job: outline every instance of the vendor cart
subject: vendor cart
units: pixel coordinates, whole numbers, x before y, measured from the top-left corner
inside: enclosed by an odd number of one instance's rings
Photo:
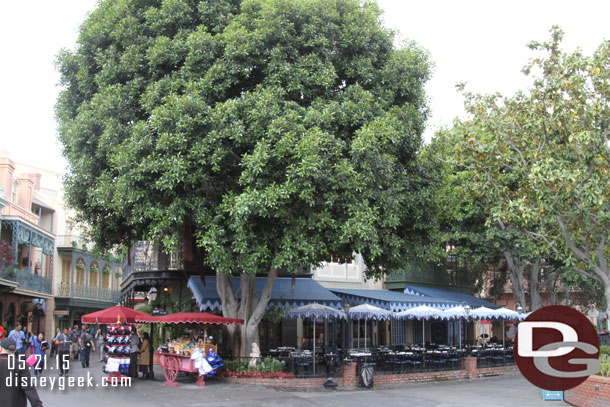
[[[180,385],[176,381],[179,372],[192,373],[196,380],[196,385],[200,387],[205,387],[205,376],[199,374],[199,370],[194,367],[194,362],[189,355],[184,355],[173,353],[158,352],[160,366],[164,369],[165,380],[165,385],[171,387],[177,387]]]
[[[200,387],[205,387],[205,375],[199,374],[199,369],[195,367],[195,362],[192,360],[190,355],[184,355],[176,353],[162,352],[155,352],[159,359],[160,366],[164,369],[165,385],[171,387],[177,387],[180,385],[176,381],[179,372],[190,373],[196,378],[196,385]],[[216,353],[216,345],[205,345],[205,354],[208,355],[211,348]]]
[[[162,350],[154,353],[158,358],[160,366],[164,369],[165,381],[166,386],[177,387],[180,385],[176,382],[179,372],[190,373],[197,379],[196,384],[201,387],[205,387],[205,375],[201,375],[193,360],[189,354],[181,354],[177,348],[175,352],[167,352]],[[148,315],[136,318],[136,322],[154,324],[154,323],[171,324],[214,324],[218,325],[237,324],[243,324],[243,320],[223,317],[206,313],[192,313],[181,312],[160,316],[152,316]],[[215,353],[211,357],[222,363],[222,361],[217,355],[217,349],[215,345],[207,343],[204,346],[204,357],[210,356],[210,349]],[[207,335],[204,328],[204,333],[203,338],[207,341]],[[153,355],[151,352],[151,366],[152,364]],[[151,335],[153,331],[151,328]]]

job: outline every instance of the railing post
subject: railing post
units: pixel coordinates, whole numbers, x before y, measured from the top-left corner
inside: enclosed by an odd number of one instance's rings
[[[477,357],[468,356],[463,358],[464,368],[467,372],[470,379],[474,379],[478,377],[477,362]]]

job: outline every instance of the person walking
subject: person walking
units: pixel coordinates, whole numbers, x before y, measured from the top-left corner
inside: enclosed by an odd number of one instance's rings
[[[104,356],[104,336],[102,333],[101,329],[98,328],[95,335],[95,342],[98,350],[99,356],[99,362],[103,362]]]
[[[44,339],[44,333],[40,333],[37,335],[32,335],[29,342],[31,354],[37,355],[38,363],[34,366],[35,370],[34,374],[37,376],[42,370],[44,368],[45,362],[46,349],[48,348],[48,343]]]
[[[5,338],[0,340],[0,399],[3,406],[18,407],[26,407],[29,400],[31,407],[44,407],[34,386],[32,386],[30,374],[28,368],[22,369],[23,365],[10,359],[15,357],[14,352],[16,352],[16,342],[11,338]],[[9,384],[9,377],[12,383]]]
[[[16,345],[15,355],[19,357],[21,355],[25,355],[26,349],[26,338],[22,326],[19,322],[15,327],[15,329],[11,330],[8,337],[15,341]]]
[[[78,328],[78,324],[74,325],[72,330],[70,333],[72,337],[73,340],[71,346],[71,351],[73,360],[78,360],[79,358],[79,351],[78,338],[80,337],[81,333]]]
[[[69,363],[71,351],[72,341],[72,334],[68,328],[64,328],[64,331],[57,336],[55,343],[57,347],[60,369],[59,376],[68,375],[69,371]]]
[[[142,375],[141,379],[149,379],[151,371],[150,360],[151,345],[150,343],[149,334],[145,332],[142,337],[142,341],[140,349],[140,353],[138,361],[138,367],[139,371]]]
[[[88,368],[89,366],[90,353],[91,351],[95,352],[95,348],[92,337],[88,329],[83,327],[82,332],[80,337],[78,340],[80,351],[80,357],[81,363],[83,368]]]
[[[61,332],[60,328],[58,327],[57,326],[55,333],[55,334],[51,339],[51,346],[50,357],[53,358],[57,355],[57,348],[55,344],[56,339],[57,337]]]
[[[140,340],[136,332],[133,331],[130,338],[130,357],[129,376],[133,378],[138,378],[138,370],[137,366],[140,347]]]

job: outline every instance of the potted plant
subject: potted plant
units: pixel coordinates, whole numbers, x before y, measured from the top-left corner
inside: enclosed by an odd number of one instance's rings
[[[99,268],[97,264],[95,263],[94,263],[90,265],[90,271],[91,273],[95,273],[99,271]]]

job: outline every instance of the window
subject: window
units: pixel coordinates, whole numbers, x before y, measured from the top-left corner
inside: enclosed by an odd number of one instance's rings
[[[404,320],[393,320],[392,323],[392,343],[395,345],[408,345],[407,325],[408,321]]]

